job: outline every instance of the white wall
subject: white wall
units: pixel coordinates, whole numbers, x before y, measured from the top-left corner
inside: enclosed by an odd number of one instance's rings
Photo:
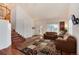
[[[0,51],[2,49],[9,48],[7,47],[11,46],[11,23],[10,25],[9,21],[4,20],[0,19]]]
[[[13,28],[20,34],[26,38],[29,37],[31,37],[33,34],[32,30],[33,32],[32,27],[33,25],[32,18],[29,16],[24,8],[22,8],[21,4],[15,4],[15,6],[11,9],[12,17],[11,16],[12,22],[11,21],[12,25],[12,29]]]
[[[21,7],[17,5],[16,8],[16,31],[20,34],[24,36],[24,21],[25,19],[24,14],[25,16],[24,12]]]
[[[16,31],[26,38],[29,37],[33,36],[32,35],[32,20],[29,16],[24,9],[24,7],[23,9],[21,5],[16,5]]]
[[[79,54],[79,24],[77,25],[72,25],[72,35],[74,35],[77,39],[77,54]],[[74,15],[79,18],[79,4],[75,3],[77,4],[71,4],[70,8],[70,12],[69,15],[75,14]]]

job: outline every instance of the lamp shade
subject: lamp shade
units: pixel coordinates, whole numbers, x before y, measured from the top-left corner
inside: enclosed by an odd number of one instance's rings
[[[9,21],[4,20],[0,20],[0,50],[7,48],[11,45],[11,23],[10,25]]]

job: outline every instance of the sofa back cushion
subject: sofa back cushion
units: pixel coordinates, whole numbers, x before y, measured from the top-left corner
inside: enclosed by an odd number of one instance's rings
[[[57,35],[57,33],[55,32],[46,32],[47,35]]]

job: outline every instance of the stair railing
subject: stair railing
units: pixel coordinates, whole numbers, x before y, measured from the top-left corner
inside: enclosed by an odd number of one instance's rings
[[[10,22],[11,15],[11,11],[8,7],[4,5],[0,5],[0,19],[5,20],[9,20]]]

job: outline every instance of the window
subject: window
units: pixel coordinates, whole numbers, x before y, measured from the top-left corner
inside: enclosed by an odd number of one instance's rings
[[[48,24],[47,31],[50,32],[58,32],[59,30],[59,25],[57,24]]]

